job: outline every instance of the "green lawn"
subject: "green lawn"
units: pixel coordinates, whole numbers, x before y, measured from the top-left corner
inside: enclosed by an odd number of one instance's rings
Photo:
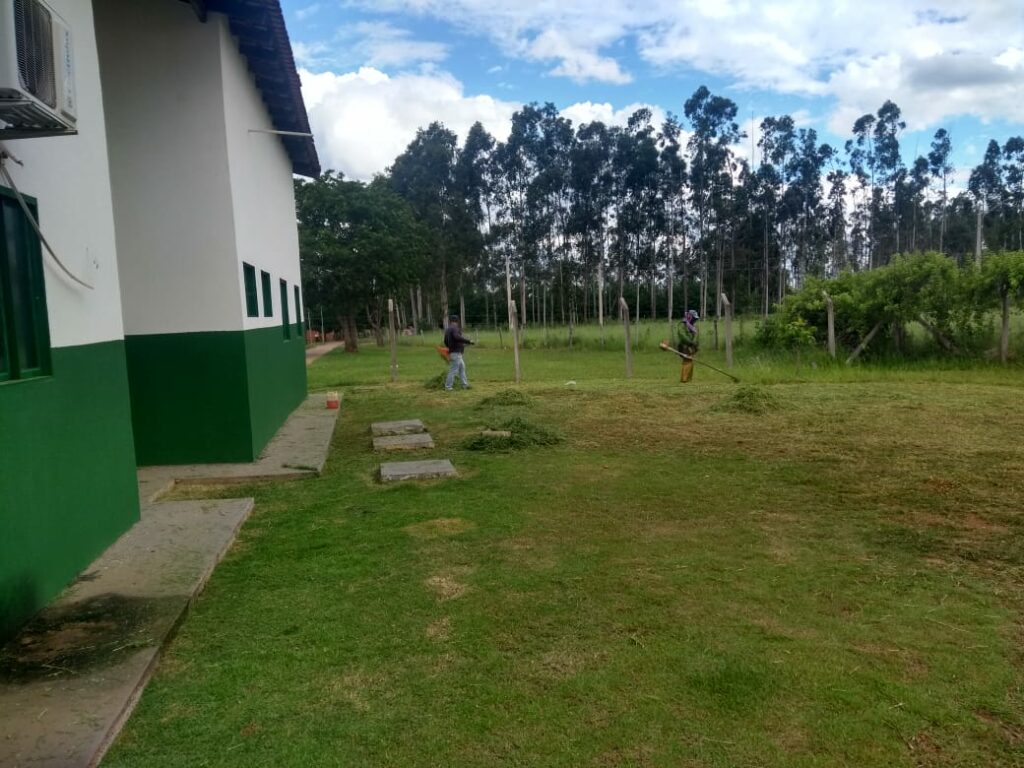
[[[907,369],[846,368],[756,357],[746,348],[737,373],[766,391],[771,402],[761,414],[732,407],[735,384],[698,367],[694,384],[678,385],[678,367],[666,353],[642,350],[631,382],[624,381],[621,349],[528,349],[523,356],[525,406],[492,406],[482,401],[509,387],[512,354],[490,339],[466,355],[474,390],[447,394],[422,385],[444,367],[429,343],[403,339],[399,384],[388,385],[387,352],[367,345],[357,356],[334,352],[310,368],[310,388],[343,390],[342,413],[325,475],[318,480],[243,489],[257,498],[256,511],[170,647],[106,766],[1024,766],[1024,521],[1020,509],[1024,481],[1024,369],[989,367],[959,370],[930,363]],[[462,474],[458,480],[384,488],[377,483],[367,427],[372,420],[422,417],[438,444],[430,456],[450,457]],[[563,443],[502,454],[465,450],[466,437],[515,415],[559,432]]]

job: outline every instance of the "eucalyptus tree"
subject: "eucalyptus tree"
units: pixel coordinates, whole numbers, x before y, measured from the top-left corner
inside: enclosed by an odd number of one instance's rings
[[[847,225],[846,200],[848,175],[841,167],[833,167],[826,177],[829,185],[826,219],[831,241],[831,257],[833,271],[837,273],[854,265],[849,263],[847,255],[846,237]]]
[[[1002,150],[1004,183],[1005,187],[1005,200],[1007,212],[1012,220],[1008,241],[1017,251],[1024,251],[1024,137],[1016,136],[1008,139],[1005,143]]]
[[[650,109],[643,108],[636,111],[628,118],[625,129],[619,132],[613,164],[618,177],[619,205],[617,224],[620,245],[620,292],[626,272],[632,272],[636,278],[636,310],[639,318],[639,300],[640,286],[646,277],[652,281],[651,310],[653,316],[655,268],[653,256],[655,235],[659,227],[657,206],[659,158]]]
[[[789,234],[789,221],[792,208],[784,203],[792,199],[788,192],[796,151],[796,137],[794,121],[789,115],[778,117],[766,117],[761,124],[758,144],[762,154],[762,164],[759,173],[760,201],[765,215],[764,274],[766,296],[764,311],[768,312],[767,286],[770,281],[768,259],[771,234],[776,234],[778,285],[777,297],[781,302],[785,288],[785,265],[792,239]]]
[[[665,250],[667,265],[667,320],[672,326],[677,252],[682,251],[684,286],[688,279],[687,261],[685,252],[686,230],[687,166],[680,140],[682,128],[677,117],[670,113],[663,123],[657,140],[659,148],[658,169],[659,198],[663,213]]]
[[[1001,148],[996,140],[990,140],[982,162],[972,170],[968,182],[968,188],[976,203],[976,218],[975,261],[980,263],[984,242],[984,218],[986,213],[991,213],[993,222],[990,228],[993,235],[992,240],[998,243],[998,214],[1001,208],[1003,192],[1003,169],[1001,163]]]
[[[929,169],[932,177],[941,181],[941,213],[939,233],[939,252],[945,252],[945,244],[946,222],[948,202],[948,178],[954,169],[951,163],[952,143],[948,131],[941,127],[934,135],[928,156]]]
[[[542,267],[552,278],[557,271],[562,323],[567,320],[566,283],[567,272],[571,284],[574,272],[567,263],[570,255],[568,237],[570,160],[574,134],[571,121],[561,115],[553,104],[547,103],[540,109],[541,117],[535,151],[537,173],[531,186],[531,197],[536,207],[539,253],[543,258]],[[575,306],[572,288],[568,291],[570,324]],[[542,301],[547,302],[545,289],[542,293]]]
[[[449,269],[452,259],[458,257],[451,240],[453,218],[457,220],[461,218],[457,208],[461,204],[454,188],[454,172],[457,150],[457,135],[438,122],[433,122],[427,128],[418,130],[413,140],[402,154],[398,156],[390,170],[389,180],[392,188],[407,201],[417,217],[430,231],[430,252],[434,270],[434,277],[439,290],[440,318],[446,318],[450,312],[449,295]]]
[[[612,147],[612,134],[603,123],[596,121],[579,126],[569,153],[569,177],[570,215],[567,223],[569,234],[576,237],[585,272],[589,272],[596,285],[598,322],[603,326],[604,316],[604,289],[607,230],[613,190]]]
[[[454,216],[455,221],[454,232],[461,256],[458,285],[461,324],[465,327],[464,278],[480,277],[487,258],[486,248],[490,226],[489,206],[491,181],[490,174],[490,155],[496,142],[479,121],[471,127],[461,148],[458,152],[453,171],[453,191],[457,199]]]
[[[737,110],[736,104],[728,98],[712,95],[705,86],[700,86],[684,104],[684,114],[691,124],[692,133],[687,143],[690,154],[690,187],[697,220],[698,241],[701,257],[701,313],[706,316],[710,253],[715,250],[720,273],[722,254],[721,248],[722,202],[726,196],[722,194],[722,185],[728,181],[731,162],[731,146],[745,136],[735,121]],[[716,301],[716,306],[720,309],[720,301]],[[714,238],[708,239],[713,230]]]
[[[527,317],[526,302],[526,277],[528,264],[535,262],[537,228],[533,219],[537,211],[531,204],[531,193],[538,170],[538,146],[540,142],[540,124],[544,116],[536,104],[528,104],[513,114],[508,140],[497,145],[492,155],[494,184],[493,188],[499,216],[507,223],[505,243],[506,283],[507,298],[510,305],[512,300],[511,277],[513,262],[518,269],[520,295],[519,318],[520,325],[525,325]]]
[[[929,160],[923,156],[918,156],[914,161],[906,177],[907,204],[911,218],[910,251],[918,251],[918,223],[924,213],[927,220],[925,196],[929,188],[930,176]]]
[[[874,150],[873,155],[875,183],[880,184],[881,195],[877,197],[878,213],[891,219],[893,237],[892,246],[886,253],[892,254],[901,252],[899,207],[896,200],[899,186],[904,178],[905,171],[900,149],[899,136],[906,126],[901,116],[901,110],[893,101],[887,100],[878,110],[873,129],[873,138]]]

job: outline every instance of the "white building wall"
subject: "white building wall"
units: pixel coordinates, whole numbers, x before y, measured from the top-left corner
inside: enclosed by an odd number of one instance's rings
[[[69,25],[72,31],[76,94],[78,103],[78,135],[12,140],[5,145],[24,165],[9,163],[8,167],[22,193],[37,198],[41,230],[64,264],[78,277],[94,287],[91,291],[69,280],[44,250],[43,255],[51,347],[67,347],[120,339],[123,335],[119,284],[119,272],[112,207],[105,122],[92,5],[85,0],[49,0],[49,4]]]
[[[269,114],[247,65],[225,23],[221,23],[222,69],[224,89],[227,144],[238,253],[238,289],[243,308],[245,301],[241,262],[246,262],[256,267],[258,283],[261,270],[269,272],[272,280],[273,317],[263,317],[263,295],[260,287],[260,317],[244,319],[246,329],[279,325],[282,319],[279,294],[279,279],[287,280],[290,322],[295,323],[294,286],[298,285],[301,291],[299,252],[296,221],[292,165],[281,139],[273,134],[254,132],[274,129]]]
[[[240,293],[241,271],[236,259],[235,215],[228,158],[221,62],[226,19],[214,13],[207,24],[199,23],[189,4],[173,0],[94,0],[103,78],[112,185],[121,276],[125,334],[134,335],[243,329],[244,295]]]

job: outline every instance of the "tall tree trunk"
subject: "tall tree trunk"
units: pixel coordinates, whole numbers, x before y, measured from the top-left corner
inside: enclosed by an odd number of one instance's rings
[[[563,265],[562,260],[559,260],[558,265],[559,297],[561,312],[561,318],[563,326],[566,322],[566,300],[564,278]]]
[[[943,174],[943,183],[942,206],[939,239],[939,251],[944,254],[944,237],[946,229],[947,201],[947,184],[945,171]]]
[[[440,286],[440,293],[442,317],[443,328],[447,328],[450,311],[447,278],[447,273],[446,264],[443,260],[441,265]]]
[[[650,319],[653,321],[656,320],[656,272],[653,268],[650,275],[650,284],[649,288],[650,298],[650,309],[651,315]]]
[[[526,276],[525,265],[521,265],[520,270],[520,300],[518,309],[519,311],[519,325],[521,329],[526,327],[527,323],[527,313],[528,309],[526,299]]]
[[[513,324],[512,309],[513,303],[511,281],[511,270],[510,259],[506,253],[505,261],[506,295],[507,320],[510,332],[512,330]]]
[[[358,334],[355,312],[351,312],[344,318],[339,320],[339,326],[343,329],[344,343],[344,348],[347,353],[354,353],[358,352]]]
[[[1008,363],[1009,353],[1010,327],[1010,292],[1008,286],[1002,290],[1001,305],[1001,316],[1000,353],[1000,361],[1004,364]]]
[[[422,320],[424,316],[423,305],[422,288],[420,284],[417,284],[416,291],[416,303],[415,316],[418,322]]]
[[[417,310],[414,290],[411,285],[409,289],[410,297],[410,317],[412,320],[414,334],[418,335],[419,331],[419,314]]]
[[[675,275],[674,271],[675,265],[674,252],[670,244],[669,252],[667,282],[667,318],[670,330],[673,318],[674,302],[674,283]]]
[[[974,255],[975,259],[975,264],[980,267],[981,263],[982,247],[983,238],[982,234],[983,226],[983,218],[984,216],[981,204],[979,202],[976,214],[976,228],[975,251]]]
[[[380,319],[379,314],[372,312],[369,306],[366,306],[366,314],[374,336],[376,345],[380,347],[385,346],[385,342],[383,330]]]
[[[466,329],[466,316],[464,294],[460,281],[459,295],[460,315],[460,325],[462,329]]]

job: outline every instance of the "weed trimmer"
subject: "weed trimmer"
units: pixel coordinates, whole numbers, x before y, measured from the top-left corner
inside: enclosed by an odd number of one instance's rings
[[[692,362],[701,365],[719,373],[729,378],[735,382],[739,383],[739,379],[731,374],[707,363],[696,359],[692,356],[681,352],[671,347],[668,343],[663,341],[658,345],[662,350],[669,351],[675,354],[684,360]]]

